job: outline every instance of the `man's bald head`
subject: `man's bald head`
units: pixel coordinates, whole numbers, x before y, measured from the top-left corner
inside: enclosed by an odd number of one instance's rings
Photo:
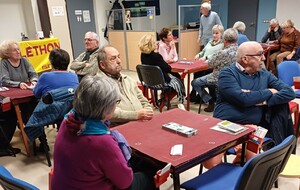
[[[251,54],[249,55],[255,54],[258,52],[256,51],[262,48],[262,47],[258,42],[252,41],[248,41],[243,43],[238,47],[237,52],[237,62],[239,62],[240,64],[242,57],[244,57],[246,55]]]
[[[262,46],[257,42],[253,41],[243,42],[238,48],[237,53],[237,61],[245,70],[248,74],[253,74],[261,70],[262,66],[262,62],[265,60],[264,53]]]

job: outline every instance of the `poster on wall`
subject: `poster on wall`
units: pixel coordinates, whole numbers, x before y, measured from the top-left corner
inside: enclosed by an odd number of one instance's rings
[[[64,16],[64,10],[63,6],[52,6],[52,12],[53,16]]]
[[[83,22],[87,23],[85,22],[91,22],[90,13],[90,11],[88,10],[84,10],[82,11],[83,15]]]
[[[37,40],[23,41],[19,42],[20,47],[22,56],[26,57],[32,65],[37,73],[42,73],[40,72],[48,71],[52,69],[52,67],[49,61],[49,55],[52,49],[60,48],[59,38],[46,38],[41,40]]]

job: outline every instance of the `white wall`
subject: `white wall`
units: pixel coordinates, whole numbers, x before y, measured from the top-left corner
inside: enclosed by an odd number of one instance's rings
[[[19,41],[21,40],[21,32],[26,33],[24,34],[28,35],[27,27],[26,25],[22,2],[24,0],[0,0],[0,21],[1,25],[0,34],[0,43],[1,41],[9,39]]]
[[[300,30],[300,24],[299,13],[300,1],[298,0],[277,0],[277,7],[276,16],[281,24],[283,22],[286,20],[290,19],[293,21],[296,28],[296,29]]]
[[[59,39],[60,43],[60,47],[68,52],[72,60],[73,55],[72,50],[71,41],[69,28],[67,16],[66,5],[65,0],[47,0],[48,6],[49,15],[50,19],[51,26],[53,35]],[[52,11],[53,7],[62,7],[63,9],[63,15],[61,16],[54,16]]]
[[[176,5],[177,5],[175,0],[160,0],[160,15],[158,16],[156,16],[156,29],[158,32],[164,27],[168,27],[174,25],[176,25],[177,15],[176,11],[177,9]]]

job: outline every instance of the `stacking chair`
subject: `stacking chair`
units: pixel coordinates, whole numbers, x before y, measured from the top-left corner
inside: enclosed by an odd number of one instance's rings
[[[284,61],[277,66],[278,74],[278,78],[290,86],[293,86],[293,77],[298,76],[300,76],[300,69],[298,63],[295,61]],[[298,127],[299,113],[299,104],[295,102],[289,102],[289,105],[291,114],[294,114],[294,129],[295,131],[299,131]]]
[[[227,163],[223,163],[218,165],[204,173],[182,184],[181,187],[187,190],[210,190],[214,189],[231,190],[250,190],[257,189],[270,190],[272,187],[278,176],[282,171],[286,164],[294,148],[296,139],[294,135],[289,135],[283,142],[271,149],[267,151],[257,155],[246,162],[246,164],[242,167]]]
[[[13,177],[9,171],[2,165],[0,165],[0,184],[4,190],[39,190],[38,188],[26,182],[19,179]]]
[[[159,66],[147,65],[143,65],[141,64],[136,66],[136,68],[139,79],[145,90],[150,89],[154,91],[154,97],[156,104],[159,107],[160,113],[165,105],[165,101],[167,104],[167,108],[169,111],[170,107],[170,102],[175,95],[177,94],[175,90],[171,87],[166,84],[162,71]],[[158,91],[161,91],[161,98],[159,101],[158,98]]]

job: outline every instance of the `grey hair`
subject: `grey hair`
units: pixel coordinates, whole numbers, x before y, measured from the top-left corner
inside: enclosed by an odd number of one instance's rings
[[[274,18],[270,20],[270,24],[274,24],[279,25],[279,22],[277,18]]]
[[[20,47],[17,41],[11,40],[7,40],[3,41],[0,45],[0,58],[5,59],[9,58],[9,52],[10,48],[14,45],[17,45],[19,48],[20,50]]]
[[[104,120],[106,116],[114,111],[117,102],[120,98],[120,92],[117,83],[112,79],[107,77],[91,76],[85,76],[80,83],[77,88],[75,92],[73,104],[74,109],[76,113],[85,118],[96,119]]]
[[[93,38],[94,39],[99,42],[99,37],[97,33],[91,31],[87,31],[89,32],[86,32],[85,36],[89,34],[92,34]]]
[[[202,8],[207,8],[205,9],[211,10],[211,4],[207,2],[203,3],[201,5]]]
[[[99,49],[97,59],[98,63],[101,61],[106,62],[106,57],[107,59],[106,54],[106,50],[105,52],[106,48],[111,47],[113,47],[109,45],[105,45],[103,46]]]
[[[232,28],[227,28],[229,29],[226,29],[223,35],[223,40],[228,42],[231,43],[236,43],[238,39],[238,33],[236,29]]]
[[[239,32],[244,33],[244,32],[246,29],[246,24],[245,26],[244,22],[240,21],[239,21],[235,22],[235,24],[233,26],[233,28],[237,30]]]

